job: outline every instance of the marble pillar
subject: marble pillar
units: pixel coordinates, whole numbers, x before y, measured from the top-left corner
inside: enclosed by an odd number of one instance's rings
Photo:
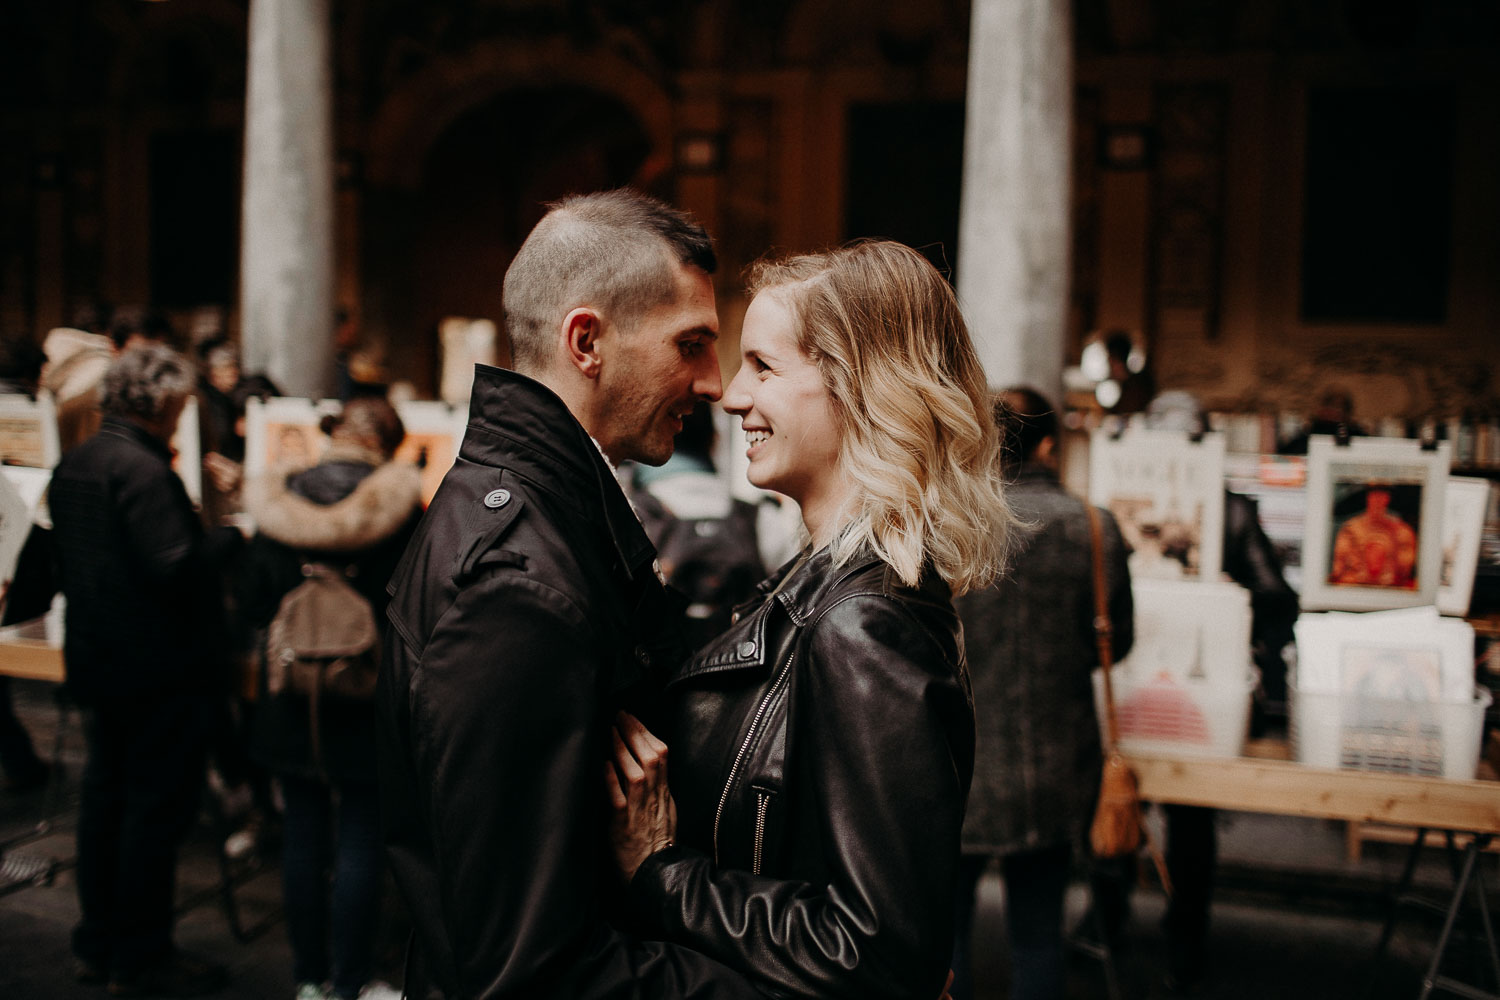
[[[992,388],[1025,382],[1060,400],[1068,305],[1073,67],[1069,0],[973,0],[968,76],[964,161],[957,256],[958,292]]]
[[[250,0],[241,254],[241,334],[245,371],[268,374],[287,395],[319,398],[334,390],[334,161],[328,0]]]

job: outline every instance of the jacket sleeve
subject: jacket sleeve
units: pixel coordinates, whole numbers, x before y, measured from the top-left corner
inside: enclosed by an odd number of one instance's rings
[[[655,933],[705,953],[749,975],[765,993],[778,997],[937,999],[951,958],[953,899],[964,804],[972,770],[974,735],[972,708],[955,667],[903,608],[885,597],[854,597],[840,603],[812,628],[807,661],[799,664],[790,768],[811,786],[794,800],[812,805],[825,872],[823,881],[790,881],[715,868],[708,857],[685,848],[671,847],[648,858],[631,882],[631,900]]]
[[[751,996],[749,985],[704,959],[660,944],[631,944],[605,922],[600,903],[605,811],[602,695],[609,665],[600,662],[589,620],[563,594],[535,579],[502,575],[502,582],[464,588],[433,630],[405,687],[408,724],[401,727],[418,811],[432,846],[431,885],[424,885],[419,919],[440,919],[449,954],[432,956],[460,997],[563,996],[586,998],[618,995],[624,984],[638,982],[644,996],[724,998]]]
[[[221,571],[240,548],[242,540],[236,528],[218,527],[206,535],[200,526],[185,489],[175,473],[163,465],[161,471],[133,478],[122,485],[118,501],[127,541],[140,565],[149,576],[162,583],[196,582],[200,573]]]
[[[1100,509],[1101,530],[1105,556],[1105,574],[1108,598],[1108,611],[1111,621],[1113,658],[1117,662],[1129,653],[1134,641],[1133,600],[1128,564],[1128,550],[1113,514]]]

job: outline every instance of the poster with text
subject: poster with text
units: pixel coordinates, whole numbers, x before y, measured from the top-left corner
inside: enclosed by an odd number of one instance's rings
[[[1129,566],[1132,579],[1180,579],[1212,582],[1218,580],[1222,553],[1224,442],[1221,434],[1206,434],[1197,442],[1178,432],[1132,429],[1117,437],[1096,430],[1090,444],[1089,501],[1112,512],[1130,549]]]

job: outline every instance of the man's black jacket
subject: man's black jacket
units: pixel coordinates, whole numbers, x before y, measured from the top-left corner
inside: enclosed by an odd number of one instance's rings
[[[65,454],[50,480],[49,503],[54,526],[57,584],[67,599],[64,649],[69,693],[81,701],[145,693],[161,689],[205,691],[222,680],[225,661],[221,570],[243,541],[236,529],[220,528],[205,534],[183,485],[171,466],[168,446],[135,423],[107,416],[96,434]]]
[[[605,777],[613,712],[655,686],[653,679],[672,668],[666,595],[653,569],[654,552],[598,449],[558,397],[539,383],[507,371],[478,365],[465,441],[392,581],[378,704],[382,802],[389,859],[413,917],[418,947],[406,984],[410,995],[423,996],[425,987],[453,997],[647,998],[756,996],[735,974],[690,951],[625,938],[605,921],[600,899],[614,874],[607,866]]]

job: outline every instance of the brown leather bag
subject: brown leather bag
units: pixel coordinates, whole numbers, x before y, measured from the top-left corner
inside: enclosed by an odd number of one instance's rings
[[[1133,854],[1142,843],[1144,826],[1136,775],[1118,749],[1116,720],[1111,677],[1113,664],[1112,627],[1108,612],[1102,553],[1102,533],[1097,510],[1090,505],[1086,505],[1090,526],[1093,575],[1094,629],[1105,694],[1105,756],[1099,796],[1090,830],[1090,846],[1096,858],[1115,858]]]

